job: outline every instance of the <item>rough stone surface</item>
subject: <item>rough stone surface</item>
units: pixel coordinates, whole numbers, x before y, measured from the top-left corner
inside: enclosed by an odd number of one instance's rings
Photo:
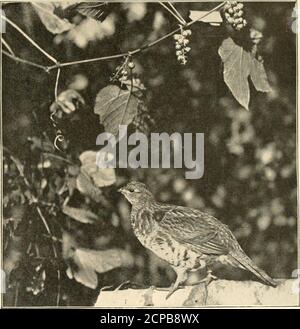
[[[295,287],[298,287],[296,280],[288,279],[290,280],[277,280],[278,284],[276,288],[270,287],[254,281],[237,281],[219,280],[211,282],[207,288],[202,284],[195,286],[187,286],[175,292],[170,298],[166,299],[167,290],[159,290],[154,288],[142,289],[131,289],[100,292],[95,307],[189,307],[212,306],[299,306],[299,293],[295,292]]]

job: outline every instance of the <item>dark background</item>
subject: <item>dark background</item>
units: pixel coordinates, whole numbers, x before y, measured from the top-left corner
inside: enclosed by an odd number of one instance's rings
[[[56,268],[60,268],[62,277],[60,281],[61,291],[60,305],[91,305],[102,286],[117,285],[127,280],[143,285],[168,286],[175,278],[171,268],[140,245],[131,230],[129,223],[129,205],[116,191],[118,186],[133,178],[147,183],[159,201],[199,208],[212,214],[230,226],[245,252],[274,278],[290,278],[293,270],[297,268],[296,199],[296,92],[296,36],[290,29],[293,3],[250,3],[245,5],[249,22],[265,36],[260,46],[272,90],[269,94],[259,94],[252,88],[249,112],[239,106],[231,95],[223,81],[221,60],[218,54],[218,47],[226,35],[225,28],[214,28],[200,23],[193,25],[188,62],[186,66],[180,66],[176,60],[173,38],[168,39],[134,58],[136,74],[147,87],[147,100],[151,115],[156,123],[153,130],[157,132],[203,132],[205,136],[205,173],[201,180],[184,180],[184,170],[149,169],[145,170],[117,170],[117,183],[102,190],[104,195],[114,206],[113,210],[97,204],[76,192],[71,201],[73,206],[84,206],[96,212],[102,220],[91,226],[75,222],[59,211],[52,211],[50,207],[43,207],[52,230],[58,239],[67,234],[78,241],[79,246],[94,249],[105,249],[116,247],[128,250],[133,255],[134,263],[132,268],[119,268],[99,275],[98,289],[93,290],[65,276],[67,264],[61,254],[61,241],[55,243],[59,252],[58,258],[53,259],[51,245],[37,216],[34,206],[26,199],[26,188],[8,154],[4,152],[4,220],[5,224],[4,249],[5,270],[8,274],[9,288],[4,297],[6,305],[56,305],[57,295]],[[42,200],[59,208],[63,198],[56,193],[67,179],[66,166],[54,165],[41,170],[38,164],[42,161],[45,148],[54,139],[55,133],[49,118],[49,108],[54,99],[55,72],[48,74],[40,70],[19,64],[3,56],[2,68],[3,102],[3,145],[24,164],[25,173]],[[15,22],[46,50],[62,62],[114,54],[138,47],[176,28],[176,20],[157,4],[119,4],[105,22],[97,40],[91,29],[55,36],[47,31],[29,4],[9,4],[5,9],[6,15]],[[66,156],[76,162],[81,151],[95,149],[95,138],[103,130],[98,117],[92,112],[97,91],[109,84],[109,80],[120,60],[114,60],[70,67],[62,70],[58,91],[66,90],[73,80],[85,87],[79,91],[85,100],[87,106],[64,120],[62,126],[68,145]],[[48,64],[47,60],[11,27],[7,27],[5,38],[19,56],[39,63]],[[219,277],[242,280],[253,278],[244,272],[226,268],[221,270]],[[213,4],[180,3],[175,5],[186,18],[190,9],[211,9]],[[27,139],[34,136],[41,142],[39,147]],[[39,187],[44,178],[50,186],[43,190]],[[36,269],[40,264],[44,270],[46,278]]]

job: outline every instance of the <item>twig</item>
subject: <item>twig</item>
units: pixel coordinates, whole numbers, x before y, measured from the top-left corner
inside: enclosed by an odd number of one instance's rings
[[[56,77],[55,88],[54,95],[55,93],[55,101],[59,100],[58,99],[58,87],[59,79],[61,70],[62,69],[58,68]]]
[[[126,56],[139,54],[147,49],[152,47],[177,33],[182,29],[180,27],[159,38],[158,39],[132,51],[122,53],[113,55],[93,58],[81,60],[67,62],[61,63],[58,62],[53,58],[55,65],[49,66],[45,66],[34,63],[11,55],[3,50],[4,54],[13,59],[17,61],[43,69],[47,72],[56,69],[74,65],[83,64],[101,61],[111,60],[125,57]],[[222,2],[222,3],[218,5],[197,19],[186,24],[184,23],[185,27],[189,27],[195,23],[201,20],[207,16],[212,12],[217,10],[224,6],[226,2]],[[30,40],[34,42],[32,39],[25,34]],[[24,33],[21,29],[20,33]]]
[[[48,67],[49,71],[58,68],[58,67],[61,68],[68,66],[82,64],[100,61],[122,58],[128,55],[128,52],[124,53],[122,53],[114,55],[107,56],[94,58],[82,60],[79,60],[70,62],[60,63],[56,65],[50,66]]]
[[[53,62],[56,63],[57,63],[57,60],[43,49],[29,36],[17,25],[8,18],[5,16],[1,14],[2,19],[3,19],[13,27],[21,34],[37,49],[42,53],[49,59]]]
[[[158,39],[136,50],[130,53],[133,55],[138,53],[144,51],[144,50],[154,46],[155,45],[168,38],[181,31],[181,27],[180,27],[176,29]],[[212,12],[217,10],[224,6],[226,2],[223,2],[209,11],[207,12],[196,20],[190,22],[185,25],[185,27],[189,27],[193,25],[195,23],[201,20],[207,16]]]
[[[52,237],[52,234],[47,222],[42,212],[40,207],[37,204],[36,207],[37,212],[39,215],[46,229],[48,234]],[[57,257],[57,254],[55,250],[55,257]]]
[[[37,204],[36,209],[45,226],[48,233],[51,238],[53,253],[55,258],[58,259],[58,253],[54,242],[56,238],[57,237],[53,236],[51,231],[43,214],[39,206]],[[60,280],[61,282],[61,273],[58,265],[57,270],[57,278],[58,282],[57,291],[56,305],[59,306],[61,291],[61,285]]]
[[[61,273],[59,267],[57,269],[57,279],[58,281],[57,292],[56,305],[59,306],[61,293]]]
[[[14,305],[16,308],[18,304],[19,290],[20,285],[19,280],[16,284],[15,291],[14,301]]]
[[[47,72],[48,70],[48,68],[47,67],[30,61],[25,59],[23,59],[19,57],[9,53],[4,50],[2,50],[2,53],[8,57],[14,60],[14,61],[29,65],[34,67],[42,69]]]
[[[159,2],[160,5],[166,9],[169,13],[175,17],[177,21],[180,21],[178,22],[184,25],[187,23],[180,18],[182,17],[177,16],[177,14],[175,13],[162,2]]]
[[[56,237],[52,236],[54,237],[52,237],[46,234],[43,234],[43,236],[54,241],[55,242],[63,243],[62,239],[60,239]]]
[[[12,155],[10,151],[4,146],[3,149],[5,151],[8,153],[9,153],[10,158],[14,163],[20,175],[23,179],[24,181],[26,186],[31,190],[31,186],[28,180],[24,174],[24,169],[22,164],[19,159],[18,159]],[[35,202],[36,199],[34,198],[33,202]]]
[[[1,38],[1,42],[5,45],[9,52],[12,56],[16,56],[15,55],[12,49],[9,45],[2,36]]]
[[[132,51],[127,52],[114,55],[95,58],[75,61],[69,62],[61,63],[57,65],[49,66],[48,69],[49,71],[58,67],[62,67],[81,64],[94,62],[114,59],[121,58],[130,55],[135,55],[144,51],[147,49],[152,47],[166,39],[181,31],[180,27],[159,38],[158,39]],[[221,8],[225,5],[226,2],[222,2],[222,3],[218,5],[209,11],[204,14],[196,20],[190,22],[185,25],[185,27],[189,27],[201,20],[213,12]]]
[[[171,2],[168,2],[169,5],[174,11],[182,21],[186,24],[186,21],[185,20],[180,13]]]

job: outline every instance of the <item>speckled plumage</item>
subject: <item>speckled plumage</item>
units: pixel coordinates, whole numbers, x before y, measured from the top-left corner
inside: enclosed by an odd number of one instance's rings
[[[258,268],[244,252],[236,239],[228,227],[213,216],[195,209],[173,205],[169,205],[156,202],[154,197],[144,184],[137,182],[132,182],[120,190],[132,205],[131,220],[133,229],[141,244],[169,263],[177,273],[178,277],[173,288],[173,292],[179,284],[185,281],[187,277],[187,272],[202,268],[216,261],[236,267],[242,268],[250,271],[266,284],[276,286],[276,283],[262,270]]]

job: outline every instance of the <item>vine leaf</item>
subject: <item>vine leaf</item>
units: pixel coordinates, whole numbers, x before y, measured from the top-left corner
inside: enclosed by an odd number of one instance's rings
[[[138,94],[135,93],[128,89],[124,90],[119,87],[115,85],[109,85],[101,90],[97,95],[94,110],[94,112],[100,116],[100,121],[104,126],[106,131],[116,136],[119,130],[119,125],[129,125],[133,120],[137,114],[138,106],[142,101]]]
[[[223,42],[219,49],[219,54],[224,64],[224,80],[235,98],[244,108],[249,109],[250,93],[250,89],[248,79],[250,77],[255,87],[258,91],[267,92],[271,89],[268,82],[266,73],[262,62],[258,61],[251,52],[247,51],[242,47],[235,43],[232,38],[226,38]]]
[[[91,177],[94,183],[97,187],[104,187],[109,186],[115,183],[116,179],[115,170],[112,168],[98,168],[97,163],[97,152],[93,151],[84,151],[79,157],[79,158],[82,164],[80,169],[82,173],[86,173],[89,177]]]
[[[73,260],[67,270],[67,274],[70,279],[74,278],[78,282],[92,289],[96,288],[98,284],[98,280],[96,272],[100,273],[104,273],[116,268],[124,266],[125,267],[132,266],[133,262],[133,258],[131,254],[127,251],[119,249],[100,250],[96,250],[81,248],[76,248],[72,254],[68,253],[70,255],[69,260]]]
[[[266,92],[270,92],[271,90],[270,84],[269,84],[266,72],[265,71],[264,66],[262,62],[257,60],[258,59],[253,59],[253,60],[251,64],[250,76],[253,83],[257,91]]]
[[[80,172],[76,179],[76,186],[79,191],[83,194],[91,198],[96,202],[100,202],[103,197],[102,194],[101,190],[95,186],[91,178],[86,174],[82,172]]]
[[[116,179],[115,170],[112,168],[98,168],[96,164],[96,160],[97,152],[91,151],[85,151],[80,155],[80,159],[82,164],[80,168],[79,174],[77,175],[75,184],[77,189],[83,194],[91,198],[91,199],[107,208],[111,208],[111,204],[106,198],[99,187],[109,186],[115,183]],[[72,186],[68,186],[72,188]]]
[[[214,11],[207,15],[205,15],[209,12],[207,11],[190,10],[190,14],[189,16],[192,21],[197,21],[201,22],[208,23],[214,26],[220,26],[220,25],[223,21],[223,20],[219,11]],[[203,17],[202,19],[200,18]]]
[[[62,110],[64,112],[68,114],[69,114],[73,112],[81,106],[85,105],[85,102],[82,96],[76,91],[72,89],[67,89],[60,93],[57,100],[58,104]]]
[[[98,220],[98,216],[92,212],[88,210],[84,209],[71,207],[66,205],[65,204],[62,208],[63,213],[68,216],[82,223],[87,224],[91,224]]]
[[[229,39],[225,39],[219,49],[219,54],[224,64],[224,80],[227,85],[231,91],[233,95],[240,104],[248,110],[249,103],[250,97],[250,92],[248,80],[248,77],[250,73],[251,57],[250,53],[243,50],[243,48],[235,44],[231,38],[227,38]]]
[[[54,3],[40,3],[42,2],[36,3],[32,2],[31,4],[33,5],[34,9],[37,13],[43,24],[45,26],[48,31],[54,34],[59,34],[67,31],[71,29],[73,26],[68,20],[58,17],[54,12],[54,11],[56,7]]]

